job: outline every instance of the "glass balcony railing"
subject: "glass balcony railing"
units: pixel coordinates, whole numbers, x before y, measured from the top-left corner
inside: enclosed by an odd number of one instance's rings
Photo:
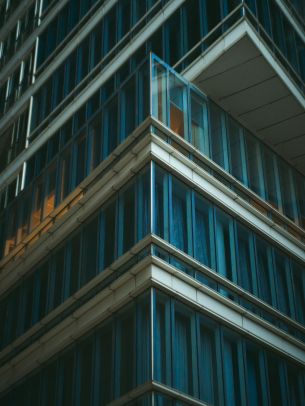
[[[304,236],[298,227],[305,229],[305,180],[303,176],[190,83],[157,57],[152,55],[150,64],[147,59],[128,77],[121,82],[119,74],[104,85],[26,162],[24,177],[25,183],[24,190],[9,204],[2,211],[0,219],[1,241],[0,239],[1,255],[6,256],[44,221],[81,183],[99,164],[107,159],[128,137],[142,123],[150,117],[163,125],[183,144],[195,148],[199,157],[198,162],[206,161],[207,170],[224,183],[256,206],[260,207],[264,213],[276,219],[279,215],[283,225],[296,230],[295,234],[301,241]]]
[[[208,157],[245,186],[278,211],[303,228],[305,228],[305,182],[304,177],[218,106],[209,99],[194,86],[186,81],[172,69],[156,57],[153,57],[152,72],[152,116],[161,122],[179,136],[190,143],[204,155]]]

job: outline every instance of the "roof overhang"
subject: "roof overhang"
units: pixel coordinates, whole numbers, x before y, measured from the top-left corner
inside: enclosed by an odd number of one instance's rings
[[[202,90],[276,151],[305,175],[305,97],[285,69],[276,58],[247,20],[243,20],[229,32],[224,35],[189,67],[183,73],[186,78],[194,83]]]

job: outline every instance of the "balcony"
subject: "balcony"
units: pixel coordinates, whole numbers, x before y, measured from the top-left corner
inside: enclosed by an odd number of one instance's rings
[[[304,97],[305,57],[304,34],[302,38],[292,25],[288,21],[274,2],[255,2],[247,1],[235,9],[226,19],[222,21],[192,50],[176,65],[177,70],[182,71],[184,76],[211,97],[225,109],[293,165],[298,170],[305,174],[305,101]]]

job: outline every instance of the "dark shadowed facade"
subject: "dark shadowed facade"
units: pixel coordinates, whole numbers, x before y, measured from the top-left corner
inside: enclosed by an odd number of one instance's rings
[[[305,404],[305,3],[301,0],[0,0],[0,406],[138,405],[143,406],[213,405],[226,406],[299,406]]]

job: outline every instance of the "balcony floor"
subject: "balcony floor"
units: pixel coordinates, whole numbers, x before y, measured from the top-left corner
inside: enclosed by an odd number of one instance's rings
[[[305,175],[305,98],[283,68],[259,38],[257,34],[245,20],[229,33],[224,35],[220,40],[184,72],[185,77],[193,82],[205,93],[219,104],[287,160]]]

